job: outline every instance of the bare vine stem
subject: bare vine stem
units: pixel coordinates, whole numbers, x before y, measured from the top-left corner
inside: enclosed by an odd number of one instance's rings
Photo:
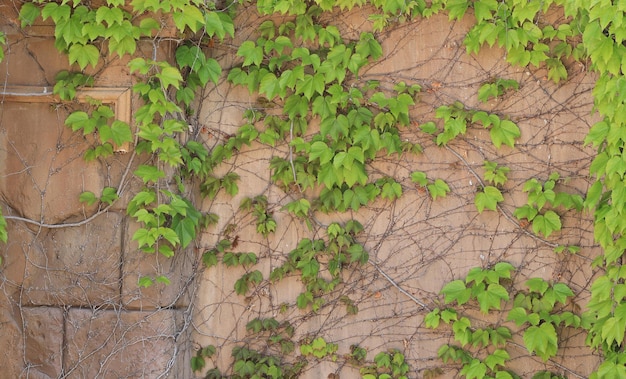
[[[78,222],[68,223],[50,224],[38,221],[23,217],[17,216],[6,215],[3,217],[7,220],[19,221],[39,227],[50,229],[58,229],[82,226],[92,221],[101,215],[105,213],[115,204],[116,200],[115,200],[105,207],[106,208],[101,209],[89,217]],[[136,155],[135,151],[133,149],[131,156],[119,183],[117,193],[119,197],[124,191],[124,186],[129,172]]]
[[[431,311],[432,309],[422,301],[417,298],[404,289],[399,285],[374,262],[370,260],[369,262],[386,280],[403,294],[426,310]]]

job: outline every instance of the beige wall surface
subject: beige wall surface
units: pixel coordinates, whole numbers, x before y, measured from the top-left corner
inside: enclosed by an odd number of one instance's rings
[[[524,182],[534,177],[543,182],[552,172],[560,173],[559,190],[584,195],[590,183],[588,170],[595,151],[582,145],[586,132],[596,120],[592,113],[594,77],[576,63],[568,66],[569,79],[560,85],[547,80],[545,69],[521,69],[507,65],[503,51],[488,47],[478,56],[466,54],[463,39],[470,22],[450,22],[444,15],[406,22],[378,35],[385,57],[365,67],[357,81],[378,80],[386,91],[401,81],[423,87],[411,114],[411,126],[401,129],[402,139],[423,145],[423,154],[383,155],[367,167],[371,178],[394,177],[403,187],[403,196],[396,201],[380,199],[355,213],[315,214],[312,229],[282,208],[298,196],[271,184],[270,158],[289,156],[288,140],[272,147],[253,142],[218,169],[220,174],[232,171],[240,175],[239,192],[234,198],[223,194],[209,201],[196,198],[203,211],[220,215],[219,225],[209,228],[191,248],[169,259],[141,254],[131,238],[137,227],[126,214],[124,204],[140,183],[123,175],[143,159],[127,151],[89,164],[81,159],[91,141],[63,125],[68,109],[79,105],[54,100],[23,102],[0,95],[0,196],[3,214],[9,217],[9,243],[0,246],[0,339],[1,377],[72,378],[192,378],[188,362],[197,347],[214,344],[218,357],[206,363],[228,370],[232,348],[255,340],[244,328],[251,319],[273,317],[293,323],[296,342],[319,336],[339,345],[338,355],[349,354],[351,344],[367,348],[369,361],[376,353],[393,348],[403,351],[412,370],[409,377],[420,378],[440,367],[442,378],[456,377],[458,365],[441,363],[436,354],[440,346],[453,340],[450,329],[428,330],[423,323],[428,309],[441,305],[440,289],[449,281],[463,278],[471,267],[487,268],[503,260],[517,267],[512,282],[521,284],[531,276],[568,283],[576,295],[569,306],[578,310],[586,304],[592,275],[589,262],[598,254],[593,238],[592,214],[563,211],[564,229],[547,239],[533,234],[532,229],[512,216],[515,208],[525,203]],[[235,293],[234,283],[247,269],[218,266],[203,270],[199,254],[224,238],[238,238],[237,252],[254,252],[259,258],[258,268],[266,280],[303,238],[323,238],[327,224],[356,218],[366,229],[357,238],[369,252],[370,263],[350,270],[319,312],[297,309],[295,301],[303,286],[295,276],[275,283],[265,280],[242,297]],[[0,13],[0,29],[8,35],[7,59],[0,64],[0,84],[41,91],[54,85],[54,74],[65,67],[66,59],[54,50],[51,38],[18,30],[14,12]],[[515,148],[492,146],[488,131],[473,125],[465,136],[442,148],[426,135],[417,126],[434,119],[434,109],[460,100],[468,108],[481,109],[509,117],[522,129]],[[204,89],[193,132],[185,138],[196,138],[211,148],[238,129],[245,109],[259,106],[258,97],[226,82],[226,69],[218,86]],[[546,363],[528,354],[519,338],[511,346],[512,367],[525,378],[543,368],[582,379],[595,368],[599,360],[585,346],[582,331],[563,329],[560,342],[561,354]],[[512,168],[503,190],[505,200],[497,211],[477,212],[474,203],[487,160]],[[260,21],[253,8],[242,10],[237,19],[237,40],[216,44],[212,55],[225,67],[237,66],[236,46],[245,39],[254,38]],[[258,235],[253,217],[238,207],[244,197],[266,196],[278,227],[267,239]],[[134,83],[122,60],[112,58],[96,70],[96,87],[128,88]],[[340,360],[311,361],[301,377],[359,378],[358,370]],[[105,210],[80,204],[77,195],[86,190],[97,192],[104,186],[125,188],[120,204]],[[477,99],[478,87],[495,78],[516,79],[520,90],[482,104]],[[434,200],[409,179],[412,171],[425,171],[430,179],[443,178],[451,189],[447,197]],[[337,17],[325,16],[349,37],[368,27],[366,10],[356,9]],[[139,289],[137,279],[155,270],[168,274],[173,284]],[[502,314],[482,315],[476,310],[470,315],[477,326],[508,324]],[[557,242],[581,246],[579,254],[554,253]],[[358,307],[358,314],[346,314],[345,296]],[[162,45],[158,54],[171,57],[171,46]],[[152,54],[153,45],[146,40],[145,55]],[[137,107],[134,97],[129,107]]]

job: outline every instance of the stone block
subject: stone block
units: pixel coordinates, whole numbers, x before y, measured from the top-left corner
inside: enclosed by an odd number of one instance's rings
[[[5,102],[0,109],[0,116],[4,120],[0,132],[0,175],[3,179],[0,183],[0,192],[4,201],[12,207],[20,216],[50,224],[56,224],[67,220],[85,217],[83,205],[79,201],[79,195],[84,191],[91,191],[99,195],[105,184],[102,168],[95,164],[85,164],[83,157],[89,144],[81,134],[72,132],[64,123],[68,113],[64,107],[52,108],[49,103],[37,103]]]
[[[23,370],[23,350],[22,325],[21,319],[19,316],[19,311],[16,307],[12,307],[10,302],[6,299],[4,295],[0,295],[0,362],[2,362],[2,377],[11,378],[18,378]]]
[[[178,350],[175,344],[175,337],[177,329],[177,321],[180,311],[174,310],[161,310],[153,312],[106,310],[72,309],[68,313],[66,324],[66,352],[64,358],[64,369],[68,379],[99,378],[147,378],[174,377],[177,370],[175,364]]]
[[[38,307],[32,308],[24,307],[22,313],[24,324],[25,348],[25,361],[29,373],[28,377],[32,377],[33,373],[39,373],[43,377],[55,378],[61,376],[62,372],[63,326],[63,310],[58,308],[44,307]]]
[[[119,302],[122,240],[121,233],[124,217],[115,213],[107,213],[82,226],[50,230],[42,243],[42,250],[29,254],[23,286],[23,302],[27,304],[40,305],[88,306],[107,304],[116,306]]]

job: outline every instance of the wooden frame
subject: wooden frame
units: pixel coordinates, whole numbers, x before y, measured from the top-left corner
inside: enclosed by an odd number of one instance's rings
[[[94,87],[92,88],[83,88],[76,91],[76,99],[81,103],[86,103],[90,98],[113,107],[116,119],[125,122],[130,126],[132,119],[132,98],[130,88],[118,87]],[[58,103],[62,102],[60,98],[52,93],[53,91],[52,87],[20,86],[6,86],[0,88],[0,104],[4,102],[35,103]],[[129,143],[123,145],[114,147],[116,152],[124,153],[129,150]]]

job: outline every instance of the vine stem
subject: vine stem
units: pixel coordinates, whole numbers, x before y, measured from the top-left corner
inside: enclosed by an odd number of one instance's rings
[[[414,296],[404,289],[399,285],[374,262],[370,260],[369,262],[387,281],[396,288],[403,294],[426,310],[431,311],[432,309],[423,302]]]
[[[581,375],[567,367],[554,361],[553,359],[549,359],[549,362],[560,369],[565,371],[574,376],[581,379],[585,379],[587,377],[582,375]],[[526,352],[528,352],[527,348],[524,346],[520,344],[513,341],[510,341],[506,343],[509,344],[517,348]]]
[[[7,220],[19,221],[40,227],[50,229],[57,229],[82,226],[92,221],[101,215],[105,213],[117,202],[115,200],[108,205],[87,218],[78,222],[68,223],[50,224],[23,217],[17,216],[6,215],[3,217]],[[124,191],[124,185],[136,154],[133,149],[131,156],[119,183],[117,193],[119,198]],[[136,143],[137,141],[137,135],[136,137]]]

